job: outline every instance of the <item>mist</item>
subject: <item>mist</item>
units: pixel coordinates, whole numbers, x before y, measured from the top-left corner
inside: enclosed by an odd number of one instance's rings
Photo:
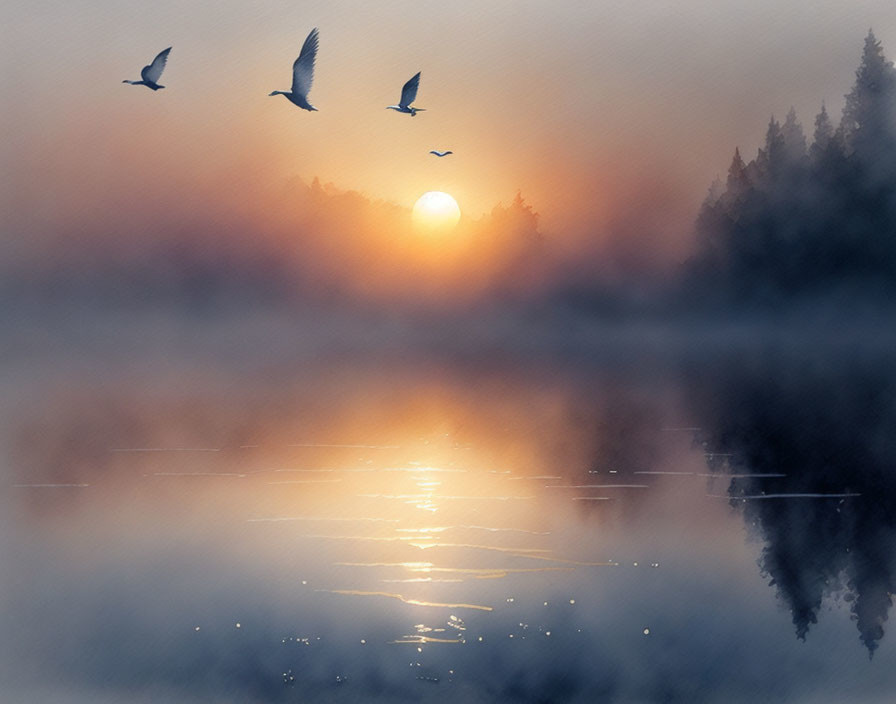
[[[374,10],[354,3],[220,7],[214,22],[201,9],[160,4],[156,24],[135,26],[129,5],[12,7],[4,90],[18,98],[0,119],[5,130],[0,257],[0,381],[0,698],[54,703],[183,701],[748,702],[889,702],[896,683],[896,643],[889,621],[896,581],[894,296],[896,273],[896,70],[887,57],[891,9],[878,2],[789,8],[702,2],[683,7],[520,3],[472,7],[401,1]],[[266,92],[286,86],[297,39],[319,24],[322,50],[312,95],[320,113],[302,114]],[[453,231],[415,227],[411,207],[421,191],[439,189],[457,198],[463,215]],[[169,43],[168,87],[157,94],[119,83]],[[421,70],[420,115],[412,118],[381,109],[415,70]]]

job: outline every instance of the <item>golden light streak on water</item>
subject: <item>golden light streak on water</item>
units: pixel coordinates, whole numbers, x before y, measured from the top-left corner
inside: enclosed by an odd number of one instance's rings
[[[462,639],[449,639],[418,635],[416,636],[409,636],[403,639],[398,639],[388,642],[391,644],[412,644],[416,645],[433,643],[450,644],[461,644],[466,641]]]
[[[493,607],[484,605],[460,603],[449,603],[435,602],[408,598],[400,594],[396,593],[377,591],[351,590],[315,590],[321,592],[354,596],[376,596],[395,599],[410,605],[428,607],[451,608],[461,608],[485,611],[493,611]]]

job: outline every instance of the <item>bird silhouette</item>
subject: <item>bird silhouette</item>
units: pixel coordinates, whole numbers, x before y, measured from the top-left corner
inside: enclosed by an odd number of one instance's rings
[[[293,75],[291,91],[273,91],[268,96],[283,95],[296,106],[309,111],[317,111],[317,109],[308,102],[307,96],[312,84],[316,56],[318,51],[319,37],[318,29],[314,27],[307,37],[298,56],[293,65]]]
[[[453,154],[453,151],[448,150],[446,151],[432,150],[431,149],[429,153],[434,155],[438,157],[445,157],[445,156]]]
[[[398,105],[389,106],[385,109],[390,109],[415,116],[417,112],[424,111],[426,109],[411,107],[411,103],[416,99],[421,73],[420,71],[404,84]]]
[[[124,80],[123,83],[134,85],[142,85],[146,86],[154,91],[166,87],[157,83],[166,65],[168,56],[172,47],[168,47],[157,55],[152,62],[141,70],[141,76],[142,80],[138,81]]]

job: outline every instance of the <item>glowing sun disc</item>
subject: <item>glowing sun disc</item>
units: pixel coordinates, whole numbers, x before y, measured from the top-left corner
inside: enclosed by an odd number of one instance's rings
[[[415,226],[429,230],[451,230],[456,226],[461,216],[461,212],[457,202],[450,194],[439,191],[431,191],[423,194],[416,202],[413,208],[412,217]]]

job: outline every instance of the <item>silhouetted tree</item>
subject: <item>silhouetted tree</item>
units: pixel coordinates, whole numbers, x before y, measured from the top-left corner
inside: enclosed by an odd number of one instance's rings
[[[750,185],[746,170],[746,166],[741,156],[738,148],[736,148],[731,164],[728,171],[727,184],[727,195],[732,198],[736,198],[745,194]]]
[[[704,205],[715,205],[725,193],[725,185],[720,178],[716,176],[707,191],[706,197],[704,201]]]
[[[896,290],[896,70],[884,56],[880,43],[869,31],[853,89],[848,93],[841,123],[835,130],[824,105],[816,118],[813,141],[808,150],[805,134],[792,107],[782,125],[772,116],[756,158],[745,164],[737,148],[730,167],[724,192],[704,203],[697,221],[698,252],[691,264],[691,281],[698,291],[707,286],[714,288],[712,300],[769,304],[802,296],[841,290],[884,298]]]
[[[852,90],[847,94],[841,124],[848,148],[867,156],[870,149],[879,149],[884,142],[889,147],[894,138],[892,120],[894,113],[894,98],[896,98],[896,73],[891,62],[886,60],[880,43],[871,31],[868,32],[860,65],[856,72],[856,82]]]
[[[815,161],[820,161],[831,143],[834,136],[834,129],[827,112],[824,103],[822,103],[821,109],[815,120],[814,141],[810,150],[810,154]]]
[[[781,130],[784,143],[784,149],[786,158],[791,164],[795,164],[801,161],[807,155],[807,144],[805,135],[802,126],[797,120],[795,109],[791,106]]]
[[[764,149],[760,149],[756,159],[756,164],[758,168],[758,180],[765,180],[774,179],[780,176],[786,162],[785,142],[781,127],[777,121],[772,115],[767,128]]]
[[[543,237],[538,228],[539,215],[523,198],[519,190],[509,206],[497,205],[491,210],[487,236],[496,242],[517,251],[527,250],[542,243]]]

